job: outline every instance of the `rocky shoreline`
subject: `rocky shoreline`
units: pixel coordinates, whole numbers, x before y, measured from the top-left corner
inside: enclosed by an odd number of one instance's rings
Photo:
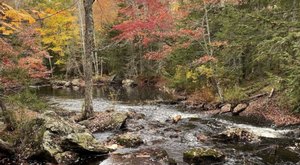
[[[183,108],[193,112],[203,112],[207,114],[214,115],[224,116],[225,115],[251,117],[255,116],[260,119],[264,120],[272,125],[278,126],[279,127],[283,126],[296,125],[300,125],[300,115],[290,112],[289,108],[278,105],[279,99],[274,92],[268,93],[264,93],[251,96],[247,99],[242,100],[238,102],[211,102],[195,100],[188,95],[175,92],[175,90],[162,86],[164,87],[157,87],[158,89],[171,95],[174,98],[170,100],[161,100],[146,102],[148,104],[165,104],[176,105]],[[113,76],[111,77],[106,77],[102,78],[94,79],[94,86],[100,86],[115,85],[124,87],[129,88],[135,88],[138,84],[136,81],[128,79],[120,80],[122,79],[117,79]],[[50,85],[55,89],[61,89],[70,88],[76,91],[82,88],[84,88],[85,84],[83,80],[79,79],[73,79],[69,81],[61,80],[52,80],[47,84]]]

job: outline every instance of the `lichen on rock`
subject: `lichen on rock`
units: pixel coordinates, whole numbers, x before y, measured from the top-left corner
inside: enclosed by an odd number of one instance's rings
[[[216,149],[204,148],[193,148],[183,153],[183,157],[185,162],[190,163],[203,164],[207,164],[211,163],[220,162],[224,160],[225,159],[225,155],[220,151]]]
[[[21,158],[26,159],[42,158],[49,161],[60,164],[71,164],[79,159],[80,155],[85,154],[100,154],[107,153],[111,150],[96,140],[92,134],[84,127],[71,121],[66,120],[59,116],[54,112],[49,111],[41,115],[36,119],[32,120],[24,130],[24,138],[22,144],[18,148],[22,151],[20,155]]]

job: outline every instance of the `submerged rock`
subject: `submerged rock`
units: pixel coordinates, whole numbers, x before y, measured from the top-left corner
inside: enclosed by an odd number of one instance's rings
[[[82,126],[63,119],[55,113],[50,111],[43,114],[29,123],[27,128],[24,131],[24,138],[22,144],[18,147],[21,159],[34,159],[36,158],[49,161],[60,164],[71,164],[78,160],[80,155],[89,154],[100,154],[107,153],[111,150],[106,147],[102,144],[98,142],[90,132]]]
[[[209,164],[223,161],[225,159],[225,155],[222,152],[215,149],[203,148],[193,148],[195,149],[191,149],[183,153],[183,158],[185,162],[192,164]]]
[[[125,123],[128,117],[128,114],[125,112],[120,112],[110,111],[106,112],[100,112],[96,114],[95,115],[95,116],[87,120],[85,120],[79,123],[85,126],[92,132],[98,132],[108,130],[119,129],[124,126],[125,126]]]
[[[130,153],[117,153],[113,154],[107,159],[101,163],[99,164],[102,165],[122,165],[120,164],[129,165],[162,165],[177,164],[173,161],[175,160],[170,159],[167,153],[164,149],[158,148],[145,148],[147,149],[143,149]]]
[[[113,139],[119,144],[126,147],[136,147],[142,144],[143,144],[143,140],[141,139],[139,135],[131,133],[127,133],[119,135]]]
[[[248,131],[244,129],[238,128],[231,128],[215,136],[213,136],[214,140],[225,142],[252,142],[259,141],[259,140],[258,136],[253,133]]]

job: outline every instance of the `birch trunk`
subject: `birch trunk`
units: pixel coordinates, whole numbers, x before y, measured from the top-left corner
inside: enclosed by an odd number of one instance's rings
[[[84,34],[84,25],[83,14],[84,14],[82,10],[83,10],[83,5],[81,0],[80,0],[77,2],[78,8],[78,15],[79,19],[80,31],[80,35],[82,43],[83,53],[82,52],[81,56],[83,63],[83,68],[85,68],[85,61],[84,63],[85,53],[86,52],[85,49]],[[80,70],[80,67],[77,69]]]

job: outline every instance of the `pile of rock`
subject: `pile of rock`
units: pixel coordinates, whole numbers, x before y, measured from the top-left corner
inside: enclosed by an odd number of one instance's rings
[[[85,81],[81,79],[73,79],[72,81],[56,80],[51,82],[52,88],[56,89],[71,88],[74,90],[79,90],[81,88],[85,87]]]

